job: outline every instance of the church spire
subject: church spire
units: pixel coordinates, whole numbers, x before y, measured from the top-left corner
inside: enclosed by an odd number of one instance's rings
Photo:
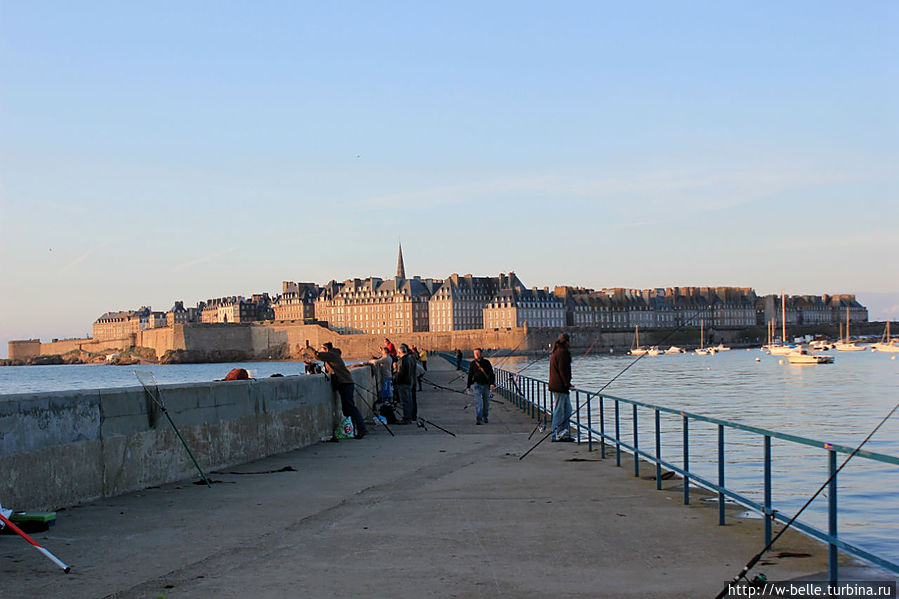
[[[399,279],[406,279],[401,242],[399,245],[399,250],[397,268],[397,272],[396,277]]]

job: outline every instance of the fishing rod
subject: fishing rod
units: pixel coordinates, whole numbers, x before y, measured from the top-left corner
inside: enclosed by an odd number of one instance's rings
[[[649,353],[643,353],[621,370],[610,380],[597,391],[592,394],[588,393],[586,400],[577,406],[573,413],[578,413],[583,406],[591,400],[591,396],[597,396],[605,389]],[[667,334],[659,343],[663,343],[688,324],[693,322],[696,318],[710,309],[710,305],[696,312],[679,326]],[[519,457],[519,461],[524,459],[528,455],[549,437],[555,430],[551,430],[521,456]]]
[[[71,568],[59,559],[48,550],[42,546],[1,513],[0,514],[0,521],[7,526],[14,532],[23,538],[27,542],[53,562],[58,566],[63,569],[66,574],[70,573]]]
[[[428,379],[423,379],[424,382],[437,388],[455,393],[464,395],[469,396],[469,394],[464,391],[459,391],[459,390],[444,386],[433,382]],[[490,398],[490,401],[502,404],[502,401]],[[468,405],[467,405],[462,409],[467,409]]]
[[[371,412],[373,416],[373,420],[378,423],[382,425],[388,432],[393,438],[395,435],[386,422],[386,417],[383,422],[377,413],[376,415],[373,405],[368,403],[355,385],[353,390],[362,402]],[[363,389],[371,394],[371,390],[361,385],[356,384]]]
[[[176,425],[170,415],[164,402],[161,397],[158,387],[158,383],[154,373],[147,371],[134,370],[133,372],[141,384],[147,397],[159,407],[168,420],[187,452],[205,484],[211,489],[211,484],[196,459],[193,453]],[[152,383],[153,391],[149,390]]]
[[[498,367],[504,362],[514,355],[515,351],[519,348],[530,335],[531,334],[530,329],[522,338],[515,347],[510,350],[509,353],[498,361],[496,367]],[[455,377],[446,383],[449,384],[460,378],[466,374],[464,370],[463,373],[455,376]]]
[[[422,417],[418,417],[417,426],[424,429],[426,431],[428,430],[424,423],[426,423],[456,438],[456,435],[450,431]]]
[[[846,465],[899,408],[898,402],[888,413],[834,471],[827,479],[796,513],[762,550],[751,559],[747,563],[740,571],[718,594],[715,599],[721,599],[728,594],[730,585],[736,584],[741,578],[746,580],[746,575],[783,534],[789,529],[802,513],[835,478]]]
[[[529,442],[538,429],[545,430],[547,415],[545,412],[541,411],[537,423],[527,439]],[[572,375],[576,372],[578,367],[583,360],[591,351],[601,336],[601,332],[595,336],[594,340],[585,352],[581,356],[572,371]],[[514,381],[514,375],[512,380],[518,390],[517,383]]]

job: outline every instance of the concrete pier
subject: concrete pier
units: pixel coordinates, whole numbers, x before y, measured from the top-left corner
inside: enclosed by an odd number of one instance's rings
[[[545,442],[524,460],[517,459],[532,445],[533,422],[508,403],[492,403],[489,424],[477,427],[470,396],[426,386],[419,398],[421,416],[455,433],[455,438],[433,427],[393,426],[396,438],[375,424],[366,439],[326,442],[214,473],[212,489],[186,481],[60,510],[56,526],[34,538],[73,568],[68,576],[17,536],[0,536],[0,595],[5,598],[60,597],[172,598],[420,597],[711,597],[763,546],[760,520],[738,519],[734,508],[723,527],[717,525],[717,506],[694,495],[693,505],[682,506],[680,480],[665,480],[664,491],[655,491],[655,481],[634,477],[632,465],[620,469],[583,445]],[[775,581],[824,572],[825,548],[797,534],[787,534],[757,569]],[[462,390],[465,380],[441,359],[433,359],[427,377],[440,385]],[[648,478],[655,470],[645,465],[641,474]]]

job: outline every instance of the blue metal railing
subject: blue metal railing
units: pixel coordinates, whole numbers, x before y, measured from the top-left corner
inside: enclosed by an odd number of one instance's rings
[[[772,463],[771,440],[775,439],[825,450],[828,457],[828,475],[833,475],[837,468],[837,453],[851,454],[856,448],[811,439],[624,398],[572,389],[575,411],[573,425],[580,443],[586,439],[589,451],[593,451],[594,437],[598,439],[602,458],[606,457],[608,447],[614,446],[616,465],[621,466],[622,453],[631,453],[634,458],[634,476],[639,476],[641,458],[655,465],[656,488],[661,490],[662,466],[683,477],[683,502],[690,504],[690,483],[717,493],[719,525],[725,525],[725,503],[727,498],[763,515],[765,544],[771,543],[773,521],[789,522],[791,516],[774,508],[772,501]],[[726,486],[726,445],[725,432],[729,429],[746,432],[761,438],[763,453],[763,490],[761,502]],[[858,557],[898,575],[899,564],[865,550],[839,538],[837,525],[839,511],[836,475],[828,485],[827,502],[828,524],[826,532],[798,519],[791,527],[828,544],[828,561],[830,580],[838,580],[837,551]],[[495,372],[497,390],[529,416],[545,422],[551,418],[552,408],[548,385],[545,381],[497,368]],[[713,481],[690,467],[690,421],[714,424],[717,430],[717,480]],[[678,415],[682,424],[681,464],[677,464],[662,458],[661,414]],[[648,451],[639,444],[638,409],[651,410],[654,415],[654,451]],[[899,457],[859,449],[854,456],[899,467]],[[622,424],[621,404],[631,405],[631,444],[621,437]],[[606,431],[606,403],[614,402],[614,435]],[[594,428],[593,408],[599,403],[599,429]],[[443,357],[455,365],[455,356],[441,353]],[[586,412],[587,424],[581,422],[581,410]],[[463,360],[462,369],[467,370],[469,361]]]

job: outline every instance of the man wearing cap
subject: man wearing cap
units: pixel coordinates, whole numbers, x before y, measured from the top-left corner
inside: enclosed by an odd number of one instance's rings
[[[368,433],[362,416],[354,401],[355,383],[341,356],[340,351],[329,342],[324,342],[318,352],[309,346],[304,348],[303,353],[306,357],[323,362],[326,370],[331,376],[331,384],[340,396],[342,413],[352,419],[355,439],[361,439]]]
[[[570,418],[572,414],[572,409],[570,401],[571,376],[571,355],[569,350],[570,338],[567,333],[562,333],[554,344],[553,351],[550,359],[548,388],[551,393],[553,401],[552,428],[552,442],[572,442],[573,440],[570,435]]]

